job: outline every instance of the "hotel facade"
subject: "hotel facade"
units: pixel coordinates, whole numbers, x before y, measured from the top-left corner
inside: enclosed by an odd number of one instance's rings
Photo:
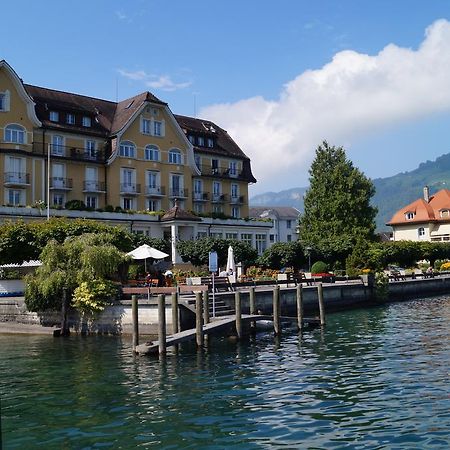
[[[261,253],[267,246],[270,224],[248,220],[248,185],[257,181],[252,174],[250,160],[226,131],[211,121],[173,114],[167,104],[148,92],[116,103],[111,101],[24,84],[10,65],[3,59],[0,63],[0,174],[4,175],[0,187],[0,220],[10,219],[43,220],[42,204],[49,205],[51,216],[86,217],[129,228],[134,232],[160,238],[171,238],[173,243],[172,262],[180,262],[175,247],[176,239],[192,239],[209,236],[247,241]],[[66,207],[75,201],[82,202],[89,211],[69,211]],[[163,211],[168,214],[156,214]]]

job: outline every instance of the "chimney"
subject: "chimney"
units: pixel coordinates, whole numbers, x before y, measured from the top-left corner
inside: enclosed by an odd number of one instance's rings
[[[426,185],[423,189],[423,195],[425,202],[429,203],[430,199],[429,191],[429,187],[427,186]]]

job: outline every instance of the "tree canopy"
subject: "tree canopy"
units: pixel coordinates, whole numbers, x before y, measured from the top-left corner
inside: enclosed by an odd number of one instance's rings
[[[317,147],[315,159],[310,167],[310,186],[305,195],[304,202],[304,212],[300,219],[300,238],[305,248],[310,247],[314,253],[331,263],[338,261],[343,262],[350,253],[354,245],[359,239],[374,240],[376,208],[370,205],[370,201],[375,192],[373,184],[368,178],[347,159],[345,151],[342,147],[331,146],[325,141]]]

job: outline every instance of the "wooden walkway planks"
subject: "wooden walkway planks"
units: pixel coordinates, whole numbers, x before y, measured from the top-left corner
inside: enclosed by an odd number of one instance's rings
[[[236,320],[236,316],[230,316],[228,317],[219,319],[203,325],[203,334],[211,334],[222,330],[235,324]],[[167,337],[166,342],[166,346],[173,346],[189,340],[195,340],[196,334],[196,328],[183,331]],[[146,343],[136,346],[135,352],[142,355],[154,353],[158,353],[159,344],[157,340],[150,343]],[[242,322],[259,321],[272,321],[274,316],[268,315],[252,315],[242,314]],[[314,325],[319,325],[321,320],[313,318],[304,319],[305,324]],[[281,321],[296,321],[296,317],[285,316],[281,316]]]

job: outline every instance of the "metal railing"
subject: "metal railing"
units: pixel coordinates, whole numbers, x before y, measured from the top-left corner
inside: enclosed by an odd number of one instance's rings
[[[102,150],[96,150],[77,147],[61,145],[57,144],[51,144],[39,142],[33,142],[32,152],[35,154],[43,156],[47,156],[49,147],[50,144],[50,155],[56,157],[63,157],[75,160],[98,162],[105,162],[105,152]]]
[[[177,197],[178,198],[187,198],[188,196],[188,189],[186,188],[170,188],[169,192],[169,196],[173,198]]]
[[[209,193],[207,192],[194,192],[193,195],[193,200],[196,201],[207,201],[209,198]]]
[[[145,194],[147,195],[160,196],[164,196],[165,194],[165,187],[163,186],[145,186]]]
[[[30,183],[30,174],[26,173],[18,172],[5,172],[4,175],[4,183],[6,184],[21,185],[29,185]]]
[[[84,181],[83,188],[84,192],[105,192],[106,190],[106,186],[105,182],[95,181]]]
[[[123,194],[140,194],[141,192],[141,186],[140,184],[132,183],[121,183],[120,186],[120,193]]]
[[[219,194],[213,193],[212,196],[212,202],[215,203],[222,203],[226,201],[227,199],[227,195],[225,194]]]
[[[53,189],[69,190],[72,189],[73,185],[73,181],[71,178],[57,177],[50,177],[50,188]]]

